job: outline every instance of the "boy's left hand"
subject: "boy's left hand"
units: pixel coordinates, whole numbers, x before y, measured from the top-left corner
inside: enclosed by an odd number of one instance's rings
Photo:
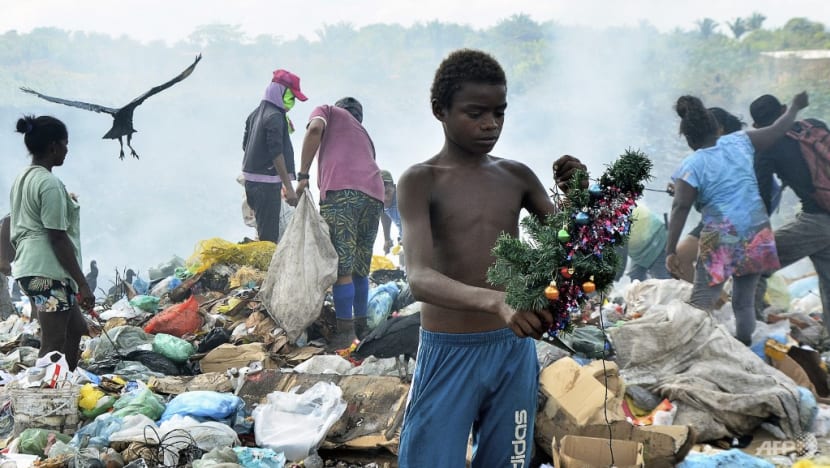
[[[575,175],[576,171],[581,170],[587,175],[587,168],[578,158],[568,155],[564,155],[554,162],[553,167],[554,179],[559,189],[565,192],[567,191],[571,178]],[[586,176],[581,182],[582,188],[588,188],[588,179]]]

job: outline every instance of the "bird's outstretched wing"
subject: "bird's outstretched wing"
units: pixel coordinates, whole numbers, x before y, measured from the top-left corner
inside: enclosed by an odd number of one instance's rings
[[[72,101],[45,95],[26,87],[21,87],[20,90],[29,94],[33,94],[42,99],[52,102],[100,113],[107,113],[113,115],[117,112],[117,109],[107,107],[95,104],[77,101]]]
[[[154,87],[140,96],[136,98],[124,107],[125,108],[138,106],[145,100],[151,96],[160,92],[187,78],[191,74],[202,57],[200,53],[191,65],[174,78],[163,84]]]

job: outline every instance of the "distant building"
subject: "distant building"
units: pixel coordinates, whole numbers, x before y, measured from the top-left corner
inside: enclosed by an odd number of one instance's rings
[[[790,58],[794,58],[808,60],[830,59],[830,49],[819,49],[817,50],[788,50],[784,51],[762,52],[761,55],[777,59]]]

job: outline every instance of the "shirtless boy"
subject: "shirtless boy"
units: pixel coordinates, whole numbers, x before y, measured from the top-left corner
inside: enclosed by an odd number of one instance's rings
[[[399,460],[400,467],[464,467],[468,437],[472,429],[474,444],[473,467],[528,467],[531,459],[539,371],[533,338],[539,339],[553,319],[547,310],[517,311],[505,304],[505,293],[486,283],[486,271],[494,260],[490,252],[502,231],[518,237],[520,210],[542,217],[556,211],[542,183],[525,164],[489,155],[501,133],[507,106],[505,74],[498,62],[486,53],[462,49],[449,55],[437,69],[431,91],[432,112],[444,128],[445,144],[437,155],[408,169],[399,180],[399,207],[403,222],[409,284],[415,297],[423,303],[421,341],[401,437]],[[557,183],[562,188],[577,169],[586,169],[575,157],[564,156],[553,164]]]

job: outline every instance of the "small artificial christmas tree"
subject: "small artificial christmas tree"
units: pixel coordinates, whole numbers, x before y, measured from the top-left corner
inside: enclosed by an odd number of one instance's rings
[[[644,153],[629,149],[608,168],[598,181],[587,189],[582,188],[581,183],[587,176],[585,172],[577,173],[571,180],[565,197],[556,199],[558,212],[541,221],[533,215],[524,218],[521,223],[529,240],[524,240],[502,233],[492,251],[496,261],[488,270],[488,283],[506,287],[506,303],[517,310],[537,310],[548,308],[555,319],[547,334],[554,337],[561,330],[568,332],[572,327],[570,317],[572,312],[579,312],[591,293],[608,291],[615,278],[619,260],[616,248],[628,239],[630,224],[630,215],[643,191],[645,181],[650,179],[652,163]]]

